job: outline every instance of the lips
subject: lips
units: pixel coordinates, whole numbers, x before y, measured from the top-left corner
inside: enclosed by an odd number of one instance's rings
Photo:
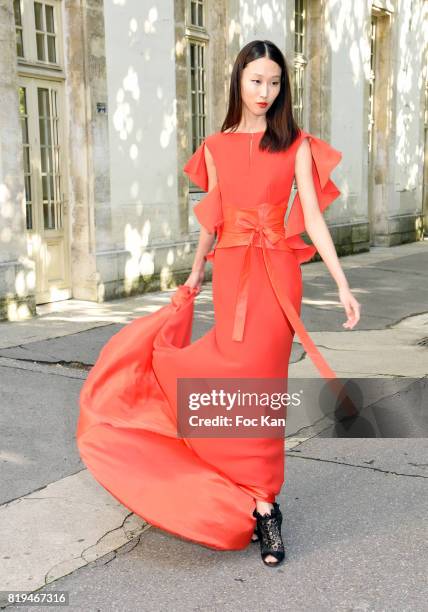
[[[258,103],[257,102],[258,106],[265,108],[268,104],[269,103]]]

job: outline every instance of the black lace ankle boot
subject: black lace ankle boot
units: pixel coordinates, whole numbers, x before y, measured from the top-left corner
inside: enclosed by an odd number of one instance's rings
[[[282,514],[280,509],[278,503],[274,502],[273,507],[270,514],[266,513],[262,515],[255,509],[252,514],[257,520],[256,531],[260,542],[261,556],[264,563],[269,566],[277,566],[282,562],[285,556],[285,552],[281,534],[282,518]],[[266,561],[266,557],[271,555],[277,559],[277,562],[270,561]]]
[[[259,542],[260,539],[258,530],[257,525],[257,523],[254,532],[252,536],[251,541],[253,543]]]

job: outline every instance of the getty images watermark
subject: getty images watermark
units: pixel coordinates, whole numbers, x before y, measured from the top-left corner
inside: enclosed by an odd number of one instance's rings
[[[299,403],[299,397],[290,398],[287,389],[287,380],[278,378],[240,379],[214,379],[178,379],[177,391],[178,401],[178,434],[182,437],[284,437],[287,407],[291,401]]]
[[[414,437],[425,438],[428,432],[428,378],[417,379],[399,377],[389,378],[318,379],[314,378],[287,379],[279,378],[177,378],[177,436],[184,438],[211,437],[226,437],[285,438],[287,429],[287,436],[298,436],[299,432],[315,428],[322,437]]]

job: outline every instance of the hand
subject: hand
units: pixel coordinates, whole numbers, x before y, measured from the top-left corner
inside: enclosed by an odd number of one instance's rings
[[[339,298],[341,302],[345,309],[347,317],[348,317],[346,322],[341,325],[346,328],[352,329],[358,322],[360,318],[360,312],[361,304],[355,299],[348,286],[343,288],[339,288]]]
[[[200,292],[202,283],[204,278],[205,271],[205,267],[203,265],[200,269],[196,270],[192,270],[192,271],[187,279],[184,284],[192,288],[196,288],[198,293]]]

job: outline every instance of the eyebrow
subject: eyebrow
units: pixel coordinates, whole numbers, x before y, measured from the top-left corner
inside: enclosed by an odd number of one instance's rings
[[[251,73],[255,76],[262,76],[263,78],[263,75],[258,73]],[[271,77],[272,78],[280,78],[280,75],[273,75],[275,76]]]

